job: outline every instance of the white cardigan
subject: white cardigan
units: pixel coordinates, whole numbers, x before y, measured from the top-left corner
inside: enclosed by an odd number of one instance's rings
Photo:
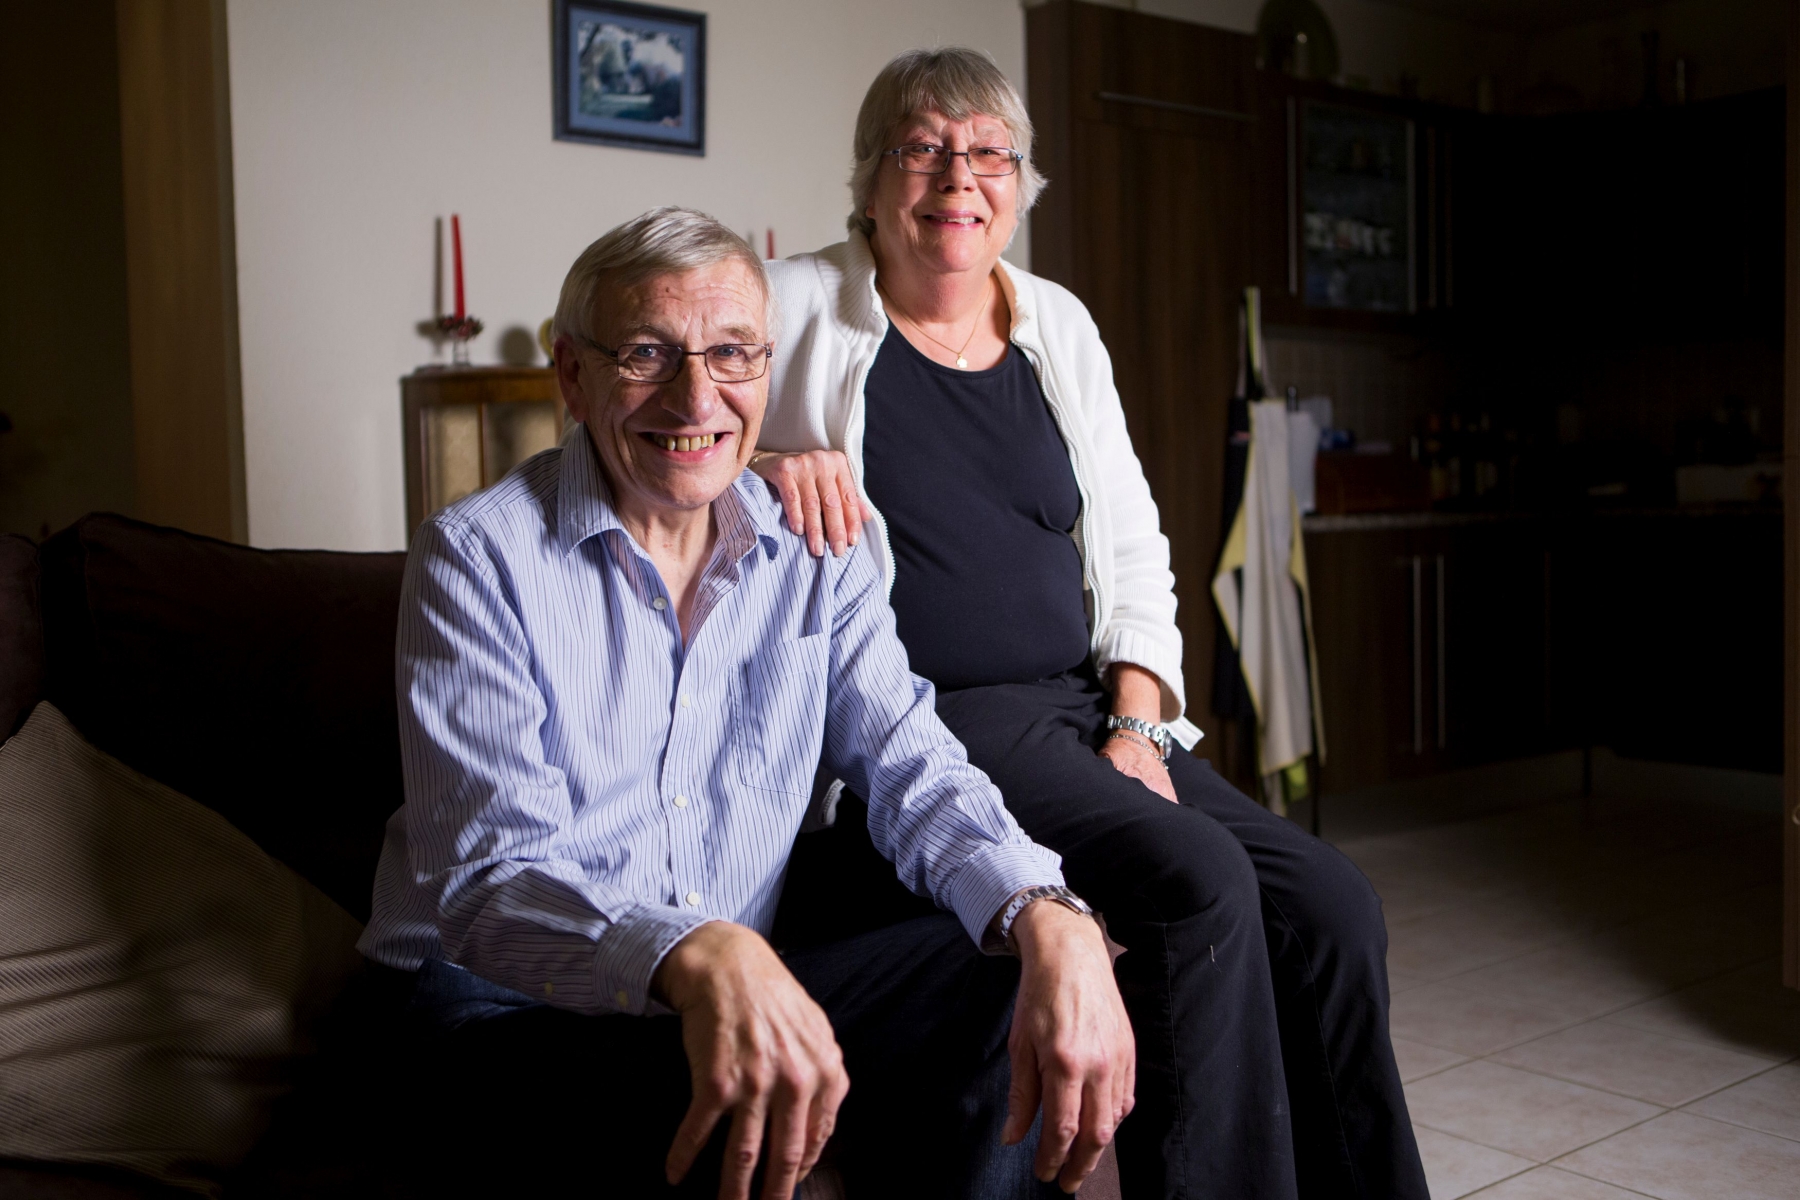
[[[1106,350],[1086,309],[1068,290],[1002,262],[998,275],[1013,317],[1011,338],[1032,364],[1070,455],[1083,505],[1074,535],[1082,557],[1092,660],[1102,674],[1115,662],[1133,663],[1154,673],[1162,683],[1162,715],[1183,745],[1191,747],[1201,732],[1185,720],[1182,651],[1167,539],[1160,533],[1158,513],[1130,441]],[[783,452],[833,448],[846,453],[859,491],[866,494],[862,455],[866,379],[890,324],[875,285],[875,263],[865,236],[854,231],[848,241],[767,265],[779,307],[781,335],[772,366],[768,409],[758,444]],[[882,516],[876,511],[870,547],[891,593],[895,563]]]

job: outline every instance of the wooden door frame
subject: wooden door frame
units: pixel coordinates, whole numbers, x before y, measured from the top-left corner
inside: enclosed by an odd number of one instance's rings
[[[239,347],[226,0],[121,0],[117,7],[122,165],[137,515],[147,520],[234,541],[248,541]]]
[[[1800,0],[1790,0],[1787,50],[1785,327],[1784,332],[1784,629],[1785,712],[1784,719],[1783,831],[1784,885],[1783,926],[1783,980],[1789,988],[1800,988]]]

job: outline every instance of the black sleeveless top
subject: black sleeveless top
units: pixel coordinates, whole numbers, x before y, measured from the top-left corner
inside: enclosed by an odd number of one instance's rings
[[[886,520],[896,566],[891,602],[912,669],[944,690],[1042,679],[1077,668],[1089,655],[1081,563],[1073,534],[1081,502],[1069,455],[1029,361],[1015,345],[994,369],[966,371],[932,362],[891,326],[867,377],[864,458],[866,491]]]

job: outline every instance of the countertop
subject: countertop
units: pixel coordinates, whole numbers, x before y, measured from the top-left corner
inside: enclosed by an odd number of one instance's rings
[[[1641,508],[1600,508],[1574,511],[1388,512],[1336,515],[1314,514],[1302,518],[1302,530],[1305,534],[1425,529],[1499,523],[1525,523],[1547,521],[1691,518],[1780,518],[1783,512],[1778,508],[1746,504],[1719,504]]]

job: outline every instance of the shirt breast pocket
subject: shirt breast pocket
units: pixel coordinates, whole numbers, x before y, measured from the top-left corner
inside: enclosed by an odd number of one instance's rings
[[[773,644],[754,654],[742,667],[734,688],[734,756],[737,776],[748,788],[788,796],[810,798],[821,749],[826,708],[828,635],[822,633]]]

